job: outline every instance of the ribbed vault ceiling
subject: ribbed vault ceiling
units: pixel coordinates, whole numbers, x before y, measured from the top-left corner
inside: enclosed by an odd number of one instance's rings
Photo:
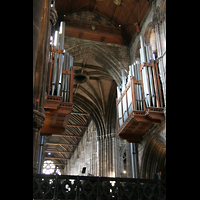
[[[83,135],[87,129],[87,127],[91,120],[95,120],[94,121],[97,127],[99,137],[111,133],[111,129],[115,128],[116,124],[114,122],[112,127],[111,124],[111,114],[115,119],[116,113],[115,107],[116,91],[116,83],[113,78],[108,72],[105,67],[102,66],[92,58],[83,56],[83,58],[77,57],[74,60],[74,72],[73,95],[73,100],[74,104],[73,108],[72,113],[69,120],[68,125],[63,135],[58,136],[54,135],[48,137],[46,141],[45,158],[50,157],[54,159],[55,157],[54,163],[59,165],[60,169],[64,167],[64,163],[70,158],[77,146]],[[49,151],[52,154],[48,155]],[[53,145],[50,143],[54,143]]]

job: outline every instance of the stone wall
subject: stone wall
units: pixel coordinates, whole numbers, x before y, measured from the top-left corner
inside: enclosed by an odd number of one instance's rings
[[[87,130],[85,131],[84,135],[78,145],[69,161],[68,159],[67,165],[65,168],[64,173],[68,175],[88,175],[88,173],[92,174],[96,176],[98,175],[97,168],[98,162],[97,164],[98,156],[97,143],[96,139],[97,137],[97,133],[96,128],[93,122],[93,120],[89,125]],[[83,167],[86,167],[86,171],[85,174],[82,174],[82,171]]]
[[[88,128],[84,134],[82,139],[79,143],[71,158],[67,161],[67,165],[65,166],[64,173],[66,175],[86,175],[91,174],[95,176],[118,177],[131,177],[131,171],[129,149],[129,144],[125,140],[121,140],[115,132],[105,137],[97,137],[97,130],[94,122],[91,121]],[[126,168],[123,164],[123,156],[126,151],[127,158],[126,163],[127,163]],[[86,172],[82,173],[83,167],[86,167]],[[127,172],[123,174],[125,168]]]

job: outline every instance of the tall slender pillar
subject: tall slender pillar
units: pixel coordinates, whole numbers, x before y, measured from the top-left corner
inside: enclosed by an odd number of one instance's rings
[[[38,1],[33,1],[33,75],[35,74],[35,70],[37,54],[38,44],[39,39],[40,25],[41,20],[42,6],[43,0],[36,0]]]
[[[40,134],[40,129],[43,127],[45,118],[44,104],[45,100],[45,96],[47,77],[46,75],[48,70],[48,61],[50,41],[50,36],[51,26],[54,25],[57,19],[57,15],[55,9],[56,8],[51,7],[51,1],[47,0],[39,1],[34,1],[33,6],[33,11],[34,9],[33,16],[33,44],[34,42],[33,51],[33,175],[37,175],[37,162],[38,150]]]
[[[37,162],[38,150],[40,135],[40,130],[43,126],[45,118],[45,115],[44,110],[40,110],[38,111],[34,109],[33,110],[33,175],[36,175],[37,173]]]
[[[107,163],[106,162],[107,158],[106,160],[107,156],[106,158],[107,154],[107,147],[106,142],[106,138],[104,135],[103,142],[103,148],[104,146],[103,150],[104,154],[103,155],[103,167],[104,165],[103,172],[103,176],[107,176],[107,164],[106,166]]]
[[[100,176],[100,155],[99,151],[100,147],[100,137],[98,136],[96,137],[97,143],[97,169],[96,170],[97,176]]]
[[[165,31],[165,27],[164,29],[165,22],[163,25],[162,20],[164,19],[160,19],[160,11],[158,10],[157,9],[156,14],[154,20],[155,26],[155,30],[156,42],[157,50],[158,64],[160,75],[160,79],[161,79],[164,98],[165,105],[166,107],[166,75],[165,71],[166,59],[166,47],[164,43],[166,42]]]

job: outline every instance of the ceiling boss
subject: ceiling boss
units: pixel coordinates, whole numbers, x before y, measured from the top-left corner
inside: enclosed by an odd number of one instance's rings
[[[117,6],[121,5],[122,1],[123,0],[113,0],[113,1]]]

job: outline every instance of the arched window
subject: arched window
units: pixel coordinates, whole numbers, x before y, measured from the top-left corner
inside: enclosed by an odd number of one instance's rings
[[[55,168],[55,163],[54,165],[53,161],[49,160],[45,160],[43,166],[43,171],[41,171],[45,174],[56,174],[56,173],[60,175],[61,175],[61,173],[59,169],[57,168],[59,167]]]
[[[126,150],[123,155],[123,173],[126,174],[127,170],[127,165],[126,154]]]

